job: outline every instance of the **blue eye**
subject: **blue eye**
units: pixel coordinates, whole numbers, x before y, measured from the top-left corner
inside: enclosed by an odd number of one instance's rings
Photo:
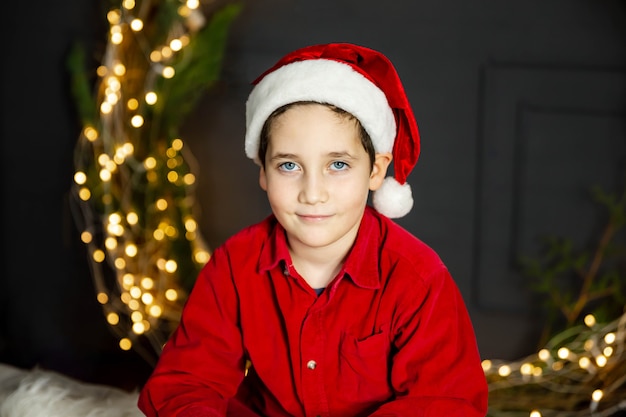
[[[293,171],[297,169],[297,165],[295,163],[291,162],[285,162],[279,165],[279,169],[285,171]]]
[[[342,161],[336,161],[331,164],[331,168],[334,170],[344,170],[348,168],[348,164]]]

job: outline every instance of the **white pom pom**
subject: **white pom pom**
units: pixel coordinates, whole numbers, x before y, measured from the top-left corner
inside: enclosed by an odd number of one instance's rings
[[[399,218],[408,214],[413,206],[413,201],[411,188],[408,182],[402,185],[396,181],[394,177],[386,177],[380,188],[373,193],[373,205],[376,210],[382,214],[390,218]]]

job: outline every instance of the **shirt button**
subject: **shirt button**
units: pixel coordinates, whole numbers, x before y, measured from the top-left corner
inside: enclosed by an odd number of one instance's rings
[[[311,360],[307,362],[307,367],[308,369],[313,370],[315,369],[317,365],[316,361],[312,360]]]

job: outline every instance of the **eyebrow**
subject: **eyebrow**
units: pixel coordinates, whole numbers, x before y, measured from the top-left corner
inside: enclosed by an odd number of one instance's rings
[[[288,153],[277,153],[279,154],[272,155],[270,159],[270,160],[274,161],[272,160],[292,159],[296,159],[297,157],[297,155]]]
[[[331,152],[326,155],[329,157],[333,158],[352,159],[356,159],[353,155],[346,151],[342,151],[340,152]],[[286,153],[278,153],[271,156],[270,160],[295,159],[298,159],[298,156],[296,154]]]

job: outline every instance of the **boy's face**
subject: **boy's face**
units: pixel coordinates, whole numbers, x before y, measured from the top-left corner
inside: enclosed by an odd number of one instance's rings
[[[348,251],[356,236],[367,200],[369,191],[380,187],[391,159],[391,154],[376,154],[374,166],[360,140],[356,122],[334,112],[325,106],[316,104],[294,105],[275,119],[271,127],[264,168],[260,172],[260,186],[266,191],[273,212],[286,231],[291,249],[335,248]]]

